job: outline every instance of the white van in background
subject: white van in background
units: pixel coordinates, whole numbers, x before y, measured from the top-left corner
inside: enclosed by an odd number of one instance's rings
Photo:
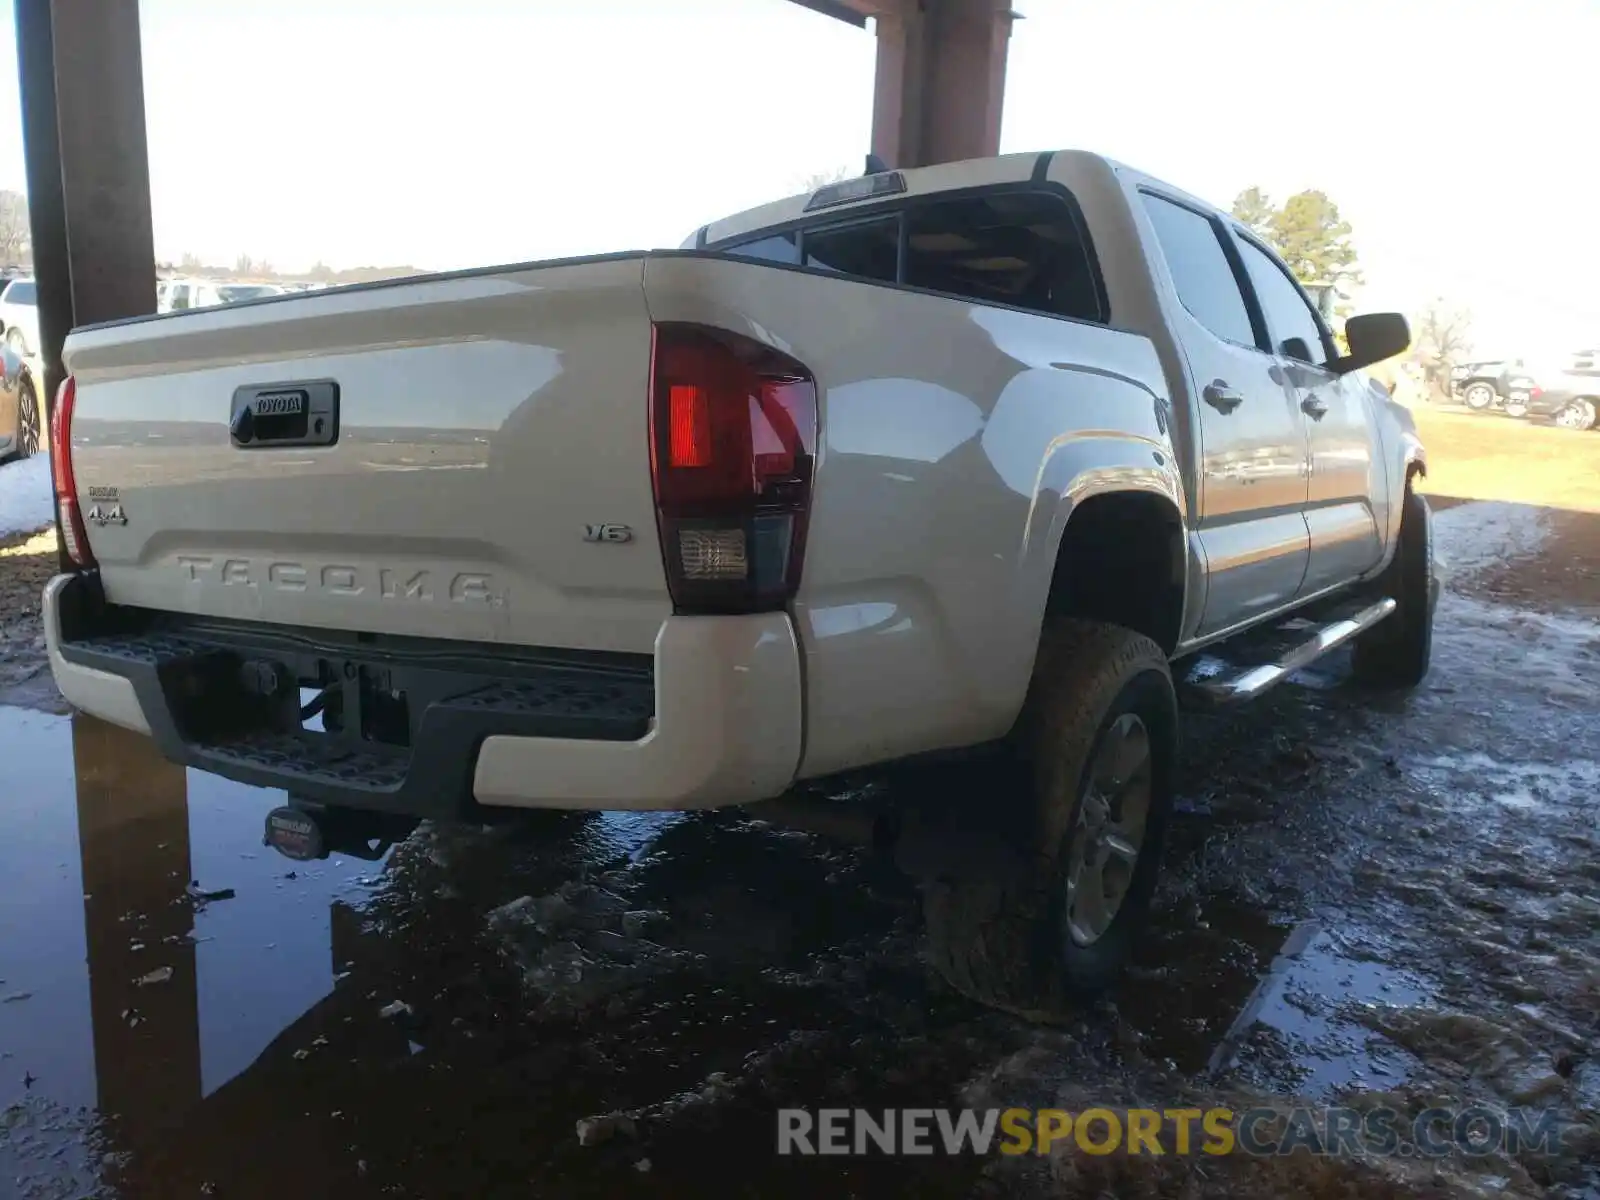
[[[205,281],[186,279],[168,279],[157,282],[157,312],[162,314],[220,305],[225,302],[218,285]]]
[[[7,343],[21,356],[30,357],[37,354],[40,345],[36,288],[35,280],[27,275],[11,279],[0,293],[0,325]]]

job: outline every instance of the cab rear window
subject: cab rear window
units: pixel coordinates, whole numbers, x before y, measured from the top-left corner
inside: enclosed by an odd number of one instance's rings
[[[719,252],[738,257],[796,266],[800,264],[799,231],[795,230],[725,247],[718,247]]]
[[[780,232],[767,231],[746,241],[710,247],[720,253],[822,271],[1104,324],[1110,317],[1093,249],[1077,207],[1060,189],[986,190],[910,202],[886,212],[880,208],[869,217],[821,220]]]

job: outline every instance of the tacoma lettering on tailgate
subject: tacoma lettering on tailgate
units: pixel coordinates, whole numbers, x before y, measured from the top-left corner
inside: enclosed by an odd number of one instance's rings
[[[176,561],[190,581],[258,588],[291,593],[312,593],[429,604],[442,599],[458,603],[499,604],[503,599],[491,574],[467,572],[450,573],[419,569],[395,569],[334,563],[314,564],[283,560],[258,560],[179,555]]]

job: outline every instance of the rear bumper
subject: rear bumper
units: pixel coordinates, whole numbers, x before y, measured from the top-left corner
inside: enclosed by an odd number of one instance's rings
[[[580,655],[368,639],[255,625],[109,621],[91,577],[60,576],[46,586],[43,613],[52,672],[65,699],[87,713],[154,738],[166,758],[250,784],[284,789],[298,800],[430,817],[458,816],[474,801],[487,806],[572,809],[671,810],[705,808],[770,798],[788,789],[802,750],[802,685],[798,643],[787,614],[668,618],[650,656]],[[321,669],[366,685],[370,674],[409,697],[409,730],[398,745],[302,731],[293,711],[298,701],[247,694],[240,681],[257,663],[272,663],[293,675]]]
[[[1530,398],[1527,406],[1529,415],[1537,417],[1553,417],[1567,408],[1578,393],[1568,392],[1544,392],[1539,395]]]

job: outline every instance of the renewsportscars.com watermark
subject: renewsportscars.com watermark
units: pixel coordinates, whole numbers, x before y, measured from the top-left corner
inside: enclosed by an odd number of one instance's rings
[[[1311,1107],[1231,1109],[1222,1107],[1153,1109],[1093,1107],[1077,1111],[1054,1109],[780,1109],[777,1114],[777,1152],[781,1155],[1004,1155],[1047,1154],[1057,1147],[1097,1155],[1228,1155],[1281,1156],[1301,1151],[1318,1156],[1441,1157],[1457,1154],[1476,1157],[1502,1152],[1511,1155],[1559,1155],[1566,1123],[1552,1110],[1467,1106],[1429,1108],[1410,1116],[1390,1108]]]

